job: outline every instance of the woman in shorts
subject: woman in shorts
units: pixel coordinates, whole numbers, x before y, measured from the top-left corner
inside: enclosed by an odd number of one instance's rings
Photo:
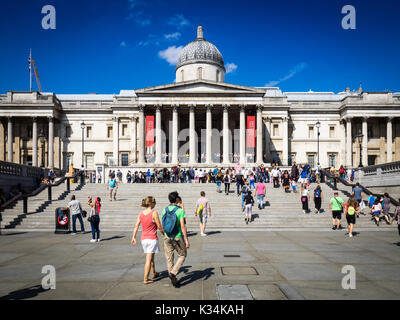
[[[309,208],[308,206],[308,202],[310,198],[309,191],[307,190],[307,186],[304,184],[302,184],[301,192],[301,196],[302,208],[304,214],[306,214],[308,212]]]
[[[141,206],[145,208],[138,216],[131,241],[132,245],[136,245],[136,235],[138,231],[140,225],[142,225],[142,232],[141,241],[144,252],[146,255],[146,261],[144,269],[144,284],[149,284],[153,282],[160,274],[155,271],[154,254],[159,252],[159,249],[157,233],[157,228],[163,235],[164,231],[159,219],[158,212],[154,210],[156,204],[155,197],[149,196],[142,200]],[[152,275],[152,280],[148,279],[149,274],[151,269]]]
[[[379,198],[375,199],[375,201],[373,207],[372,205],[371,212],[377,226],[379,226],[380,215],[382,210],[382,205],[381,207],[380,199]]]
[[[349,237],[353,237],[353,232],[354,226],[356,222],[356,210],[358,205],[358,201],[357,201],[353,198],[349,198],[349,199],[345,206],[345,210],[346,218],[348,225],[348,229]]]

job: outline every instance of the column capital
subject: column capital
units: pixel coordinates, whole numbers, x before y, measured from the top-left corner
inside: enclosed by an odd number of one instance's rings
[[[390,116],[386,117],[387,122],[392,122],[395,117],[393,116]]]
[[[239,106],[241,111],[245,111],[245,110],[247,106],[246,104],[240,104]]]
[[[361,116],[362,121],[365,122],[363,121],[368,121],[369,117],[370,116]]]
[[[229,104],[223,104],[222,106],[225,112],[226,111],[227,111],[230,106]]]
[[[256,105],[257,111],[261,111],[263,109],[263,105],[262,104],[258,104]]]
[[[156,111],[160,111],[162,108],[162,104],[155,104]]]
[[[138,120],[138,116],[136,115],[134,115],[130,117],[130,120],[133,121],[137,121]]]
[[[344,119],[343,120],[347,121],[346,122],[350,121],[351,122],[353,118],[352,116],[346,116],[342,118]]]
[[[190,111],[193,112],[194,112],[195,108],[196,108],[196,104],[189,104],[188,106]]]
[[[37,116],[33,116],[32,119],[33,122],[37,122],[38,121],[38,117]]]
[[[208,111],[211,111],[213,107],[213,104],[207,104],[205,105]]]
[[[171,106],[174,112],[176,112],[179,106],[179,104],[172,104]]]
[[[118,122],[119,121],[119,117],[117,116],[113,116],[112,120],[113,118],[113,122]]]
[[[143,112],[145,108],[145,104],[139,104],[139,106],[138,107],[140,112]]]
[[[287,122],[289,119],[289,117],[287,116],[282,116],[281,118],[283,122]]]
[[[53,122],[54,121],[54,117],[52,116],[47,116],[47,118],[49,122]]]

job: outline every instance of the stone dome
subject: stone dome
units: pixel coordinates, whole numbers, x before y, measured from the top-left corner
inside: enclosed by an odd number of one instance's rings
[[[207,63],[216,65],[220,67],[225,71],[223,59],[222,55],[215,45],[204,39],[202,26],[197,27],[197,38],[184,47],[178,59],[178,62],[175,70],[185,65],[195,63]]]

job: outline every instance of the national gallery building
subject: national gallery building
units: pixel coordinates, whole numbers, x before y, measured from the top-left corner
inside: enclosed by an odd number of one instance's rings
[[[132,90],[121,90],[119,94],[68,94],[8,91],[0,96],[0,160],[35,166],[65,169],[72,163],[76,167],[83,165],[88,169],[94,169],[99,165],[137,168],[164,167],[179,163],[183,166],[206,167],[210,168],[216,165],[231,166],[237,163],[247,166],[277,162],[284,166],[307,162],[312,166],[316,166],[318,159],[323,167],[358,166],[361,161],[364,166],[400,160],[400,93],[353,91],[346,89],[342,92],[283,92],[277,87],[251,87],[225,83],[225,69],[222,55],[218,49],[203,37],[203,30],[200,25],[197,30],[197,37],[182,50],[175,70],[176,78],[175,83]]]

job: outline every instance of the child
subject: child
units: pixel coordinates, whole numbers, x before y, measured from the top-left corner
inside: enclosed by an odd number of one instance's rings
[[[369,208],[373,208],[372,207],[375,201],[375,197],[371,194],[368,198],[368,204]]]
[[[397,218],[397,222],[399,235],[400,235],[400,205],[398,206],[397,206],[394,212],[394,215],[390,223],[391,225],[396,218]],[[399,202],[400,204],[400,200],[399,198]]]
[[[295,194],[296,192],[296,187],[297,185],[295,179],[293,179],[292,182],[292,189]]]
[[[371,210],[373,217],[375,220],[376,225],[379,226],[379,217],[382,210],[382,207],[380,202],[378,197],[378,199],[375,199],[374,205],[372,206]]]

